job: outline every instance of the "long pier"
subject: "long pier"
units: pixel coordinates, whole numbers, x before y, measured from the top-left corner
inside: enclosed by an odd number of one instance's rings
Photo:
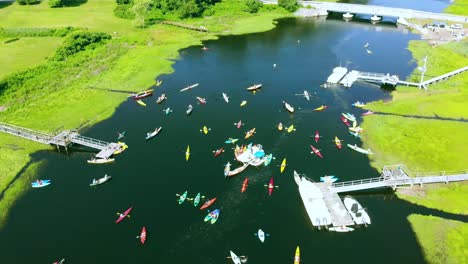
[[[64,130],[55,134],[50,134],[10,124],[0,122],[0,132],[6,133],[44,144],[68,148],[72,144],[76,144],[88,147],[99,151],[96,155],[97,158],[104,158],[106,159],[112,156],[114,152],[118,150],[122,147],[120,144],[111,142],[111,143],[80,135],[78,132],[70,130]]]
[[[384,17],[391,17],[399,19],[426,19],[446,21],[450,21],[458,23],[463,23],[467,21],[468,17],[448,14],[427,12],[411,9],[387,7],[371,5],[337,3],[327,2],[307,1],[298,1],[299,4],[305,6],[310,6],[321,11],[320,13],[334,12],[367,15],[374,15]],[[268,4],[277,4],[277,0],[262,0],[263,3]]]

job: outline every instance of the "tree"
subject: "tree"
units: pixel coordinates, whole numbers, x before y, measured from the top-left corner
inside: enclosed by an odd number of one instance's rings
[[[246,2],[245,3],[248,9],[248,12],[253,13],[257,13],[259,9],[263,6],[263,3],[257,0],[246,0]]]
[[[49,0],[48,3],[51,8],[61,7],[64,6],[64,0]]]
[[[145,27],[145,18],[146,14],[148,11],[151,4],[151,0],[135,0],[133,5],[132,10],[135,14],[135,18],[133,22],[135,27]]]
[[[296,11],[297,10],[299,6],[297,0],[278,0],[278,5],[286,9],[287,11],[292,12]]]
[[[31,5],[40,3],[40,1],[38,0],[16,0],[16,2],[20,5]]]
[[[195,1],[196,0],[189,0],[179,8],[179,17],[181,18],[196,17],[200,15],[201,11],[201,9]]]

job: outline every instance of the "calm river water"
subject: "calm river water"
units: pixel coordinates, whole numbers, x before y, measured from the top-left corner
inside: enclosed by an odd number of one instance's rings
[[[355,195],[372,217],[372,225],[347,234],[319,231],[313,228],[306,214],[293,177],[293,168],[315,180],[326,174],[335,174],[343,181],[379,176],[378,172],[371,168],[367,157],[349,149],[337,150],[331,140],[337,135],[348,143],[362,144],[350,136],[339,118],[340,112],[349,111],[359,115],[363,111],[350,107],[357,100],[368,101],[389,98],[389,93],[376,86],[358,83],[349,89],[320,87],[335,66],[342,65],[350,69],[397,74],[403,79],[416,67],[407,48],[408,41],[420,38],[389,23],[373,25],[366,21],[345,23],[341,20],[289,19],[280,21],[275,29],[264,33],[223,37],[216,41],[207,42],[208,52],[196,47],[184,49],[174,66],[175,73],[159,78],[165,81],[152,98],[146,98],[146,109],[129,100],[123,103],[113,117],[85,131],[84,135],[115,142],[117,131],[127,130],[125,141],[130,148],[118,157],[116,164],[97,166],[85,164],[91,154],[77,151],[68,156],[54,152],[35,153],[34,159],[48,161],[45,169],[40,172],[39,178],[52,180],[52,186],[29,191],[13,207],[8,223],[0,233],[2,263],[50,263],[57,259],[66,258],[68,263],[225,263],[230,250],[249,257],[249,263],[292,263],[296,246],[300,246],[304,263],[420,263],[424,261],[418,244],[405,217],[417,208],[395,198],[390,192]],[[250,168],[236,177],[225,179],[223,175],[224,164],[229,161],[236,165],[232,149],[224,142],[229,137],[240,138],[239,143],[259,143],[277,158],[268,167]],[[220,220],[214,225],[203,223],[206,213],[188,203],[177,205],[176,194],[187,190],[191,198],[198,192],[218,199],[212,208],[221,208]],[[323,136],[316,145],[322,150],[324,160],[310,154],[309,145],[316,130]],[[114,177],[109,183],[93,188],[88,186],[92,179],[101,177],[106,173]],[[116,212],[121,212],[130,206],[135,206],[131,217],[116,225]],[[279,121],[288,126],[294,124],[298,131],[289,134],[277,132],[275,126]],[[159,126],[163,127],[162,133],[151,141],[145,142],[145,133]],[[264,186],[272,175],[279,186],[270,197]],[[144,225],[149,231],[147,243],[142,247],[136,237]],[[248,93],[245,88],[255,83],[263,83],[263,88],[256,94]],[[270,235],[262,245],[254,234],[260,228]],[[288,114],[282,107],[282,99],[296,107],[296,114]],[[258,131],[250,141],[243,140],[244,132],[255,127]],[[310,102],[296,95],[306,89],[315,95]],[[244,177],[249,177],[250,183],[246,193],[239,193]],[[165,92],[169,99],[161,105],[155,104],[155,98]],[[192,83],[201,83],[198,87],[183,93],[178,90]],[[284,157],[289,162],[284,173],[280,175],[279,164]],[[212,151],[223,146],[227,151],[214,159]],[[324,113],[311,111],[322,104],[330,106]],[[191,159],[186,163],[184,153],[188,144],[191,148]],[[184,111],[189,103],[196,107],[188,118]],[[196,96],[206,97],[207,105],[197,105]],[[231,96],[231,102],[227,104],[221,98],[222,91]],[[204,125],[212,129],[207,136],[199,132]],[[439,12],[440,1],[427,1]],[[240,129],[233,126],[239,119],[246,124]],[[373,54],[368,54],[363,46],[368,41]],[[169,106],[174,113],[166,115],[162,110]],[[249,101],[245,107],[238,106],[243,99]]]

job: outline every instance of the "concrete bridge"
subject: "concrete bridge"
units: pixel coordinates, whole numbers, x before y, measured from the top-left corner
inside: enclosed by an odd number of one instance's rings
[[[428,19],[440,21],[449,21],[459,23],[468,22],[468,17],[448,14],[428,12],[410,9],[386,7],[380,6],[356,4],[336,3],[328,2],[306,1],[298,1],[299,4],[305,6],[310,6],[321,11],[367,15],[373,15],[385,17],[389,17],[409,19]],[[262,0],[263,3],[268,4],[277,4],[277,1],[273,0]]]

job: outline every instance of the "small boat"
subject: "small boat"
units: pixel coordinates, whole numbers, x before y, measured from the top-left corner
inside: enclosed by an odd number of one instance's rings
[[[323,158],[323,156],[320,152],[320,150],[315,148],[314,146],[310,145],[310,147],[312,150],[312,152],[310,153],[316,154],[318,157]]]
[[[343,19],[347,21],[348,20],[352,19],[354,15],[350,13],[346,12],[348,13],[345,13],[342,15]]]
[[[229,103],[229,98],[226,93],[223,92],[222,94],[223,98],[226,102],[227,103]]]
[[[277,187],[279,187],[274,185],[274,180],[272,176],[269,181],[268,185],[266,185],[268,189],[268,194],[271,195],[273,191],[274,188]]]
[[[205,127],[207,126],[203,126],[203,128],[199,131],[202,132],[205,134],[209,134],[207,133],[212,129]]]
[[[366,48],[370,46],[368,45],[370,45],[367,41],[363,47]]]
[[[204,222],[207,222],[210,221],[212,225],[213,224],[218,220],[220,211],[219,209],[215,209],[215,210],[209,213],[208,214],[204,219]]]
[[[342,232],[349,232],[354,231],[354,229],[350,227],[344,226],[341,226],[337,227],[332,227],[328,228],[329,231]]]
[[[256,234],[261,242],[263,243],[265,240],[265,234],[263,230],[261,229],[259,229]]]
[[[376,112],[373,112],[369,110],[368,111],[361,114],[363,116],[371,115],[375,113]]]
[[[286,163],[286,158],[284,158],[280,166],[280,173],[284,173],[283,172],[285,169],[287,164]]]
[[[321,105],[320,107],[314,109],[313,111],[322,111],[328,108],[329,107],[325,105]]]
[[[173,112],[173,110],[168,107],[167,109],[163,109],[163,113],[164,111],[166,115],[167,115]]]
[[[204,45],[201,49],[204,51],[207,51],[209,49],[205,46]]]
[[[381,21],[382,18],[376,15],[372,15],[370,19],[371,21],[371,22],[375,23]]]
[[[200,193],[197,193],[196,197],[194,199],[194,206],[197,207],[202,197]]]
[[[343,201],[346,208],[357,225],[367,225],[372,223],[368,214],[365,210],[355,199],[350,196],[346,196]]]
[[[277,129],[280,131],[284,130],[283,129],[283,125],[281,122],[277,125]]]
[[[146,241],[147,234],[146,227],[143,227],[141,231],[140,236],[139,236],[141,244],[144,244]]]
[[[237,123],[234,123],[234,124],[238,129],[243,125],[244,125],[240,119]]]
[[[370,155],[375,154],[369,149],[366,150],[359,147],[358,148],[356,144],[352,145],[351,144],[347,144],[348,147],[356,151],[361,153]]]
[[[319,131],[317,130],[314,137],[316,143],[318,143],[318,142],[320,138]]]
[[[117,224],[123,220],[124,218],[128,216],[133,207],[128,208],[124,213],[117,214],[119,215],[119,216],[117,220],[114,222]]]
[[[187,109],[186,112],[186,114],[187,116],[191,114],[193,110],[193,106],[190,104]]]
[[[188,144],[185,154],[186,160],[187,161],[188,161],[190,156],[190,148]]]
[[[152,96],[153,92],[153,89],[149,89],[149,90],[142,91],[138,93],[134,94],[131,94],[130,96],[131,98],[136,100],[144,98],[150,96]]]
[[[371,50],[367,49],[366,48],[366,52],[369,54],[373,54],[373,52]]]
[[[247,103],[247,101],[245,100],[243,100],[240,105],[242,107],[246,105]]]
[[[298,245],[295,252],[294,263],[295,264],[300,264],[300,249]]]
[[[242,185],[241,192],[242,193],[244,193],[246,190],[248,186],[248,182],[249,182],[248,178],[245,178]]]
[[[190,85],[180,90],[180,92],[186,91],[196,87],[200,84],[199,83],[195,83],[195,84]]]
[[[224,173],[225,177],[227,177],[229,172],[230,172],[230,166],[231,166],[230,162],[227,162],[226,166],[225,164]]]
[[[206,104],[206,99],[205,98],[197,97],[195,98],[202,104]]]
[[[159,86],[161,85],[163,81],[161,80],[156,80],[156,84],[154,85]]]
[[[238,139],[230,138],[224,142],[228,144],[233,144],[238,141]]]
[[[341,119],[344,124],[349,127],[350,125],[348,121],[344,116],[340,116]]]
[[[254,128],[250,130],[245,133],[245,139],[247,139],[254,135],[254,134],[256,130],[256,128]]]
[[[289,113],[294,113],[294,107],[291,106],[291,105],[284,101],[282,101],[283,104],[287,111],[291,112]]]
[[[240,256],[238,256],[232,251],[230,251],[230,255],[232,260],[234,264],[240,264],[242,263],[239,257]]]
[[[111,176],[110,176],[106,174],[104,174],[106,175],[102,178],[95,180],[97,179],[93,179],[92,184],[91,182],[90,186],[94,186],[102,184],[106,182],[111,179]]]
[[[146,140],[148,140],[154,137],[161,131],[162,127],[158,127],[160,128],[157,128],[153,131],[152,132],[148,132],[146,136]]]
[[[47,186],[51,184],[51,180],[38,180],[34,182],[31,183],[33,184],[31,184],[33,188],[39,188]]]
[[[119,142],[118,140],[118,144],[120,145],[120,148],[113,152],[115,153],[112,154],[116,155],[121,153],[127,149],[128,148],[128,144],[127,146],[124,142]]]
[[[366,104],[362,102],[358,101],[354,103],[353,102],[352,106],[361,108],[365,107]]]
[[[360,136],[358,132],[355,132],[349,131],[350,134],[357,138],[360,138]]]
[[[163,94],[157,98],[156,103],[160,104],[161,103],[168,98],[166,96],[163,92]]]
[[[215,198],[211,199],[205,202],[200,208],[200,210],[206,209],[207,208],[213,204],[216,200],[218,198]]]
[[[365,129],[363,129],[359,126],[354,126],[352,127],[347,128],[350,130],[350,131],[358,133],[363,131]]]
[[[125,138],[126,131],[121,132],[123,133],[117,132],[118,133],[118,137],[117,140],[119,140],[123,138],[124,136]]]
[[[145,103],[141,100],[136,100],[136,101],[139,105],[144,106],[146,107],[146,103]]]
[[[115,160],[114,158],[110,158],[104,159],[106,158],[99,159],[93,158],[89,160],[87,160],[88,163],[93,164],[102,164],[114,162]]]
[[[225,177],[231,177],[236,175],[240,173],[247,168],[249,164],[248,163],[244,163],[242,166],[235,169],[231,171],[228,171],[226,175],[226,171],[225,173]]]
[[[188,194],[188,191],[186,191],[181,195],[177,194],[175,195],[179,196],[178,203],[179,205],[183,203],[186,199]]]
[[[219,156],[223,151],[224,153],[224,148],[219,148],[221,149],[217,149],[216,151],[212,151],[214,152],[214,157],[215,157]]]
[[[337,177],[332,175],[330,175],[326,176],[320,177],[320,180],[321,182],[332,183],[336,182],[338,179]]]
[[[292,125],[287,128],[287,132],[290,133],[293,131],[297,131],[296,130],[294,127],[294,125]]]
[[[272,154],[268,154],[270,155],[266,155],[265,162],[264,161],[264,166],[268,166],[271,162],[273,158]]]
[[[254,91],[261,88],[262,86],[262,84],[255,84],[247,88],[248,91]]]
[[[61,259],[60,261],[56,261],[52,264],[61,264],[65,263],[65,259]]]
[[[339,139],[336,135],[334,139],[335,144],[338,149],[342,149],[342,144],[340,139]]]
[[[342,116],[346,118],[347,119],[352,122],[356,122],[356,119],[354,115],[349,113],[342,113]]]
[[[302,94],[295,94],[301,96],[302,96],[308,101],[310,100],[310,96],[311,97],[309,92],[305,90],[304,91]]]

